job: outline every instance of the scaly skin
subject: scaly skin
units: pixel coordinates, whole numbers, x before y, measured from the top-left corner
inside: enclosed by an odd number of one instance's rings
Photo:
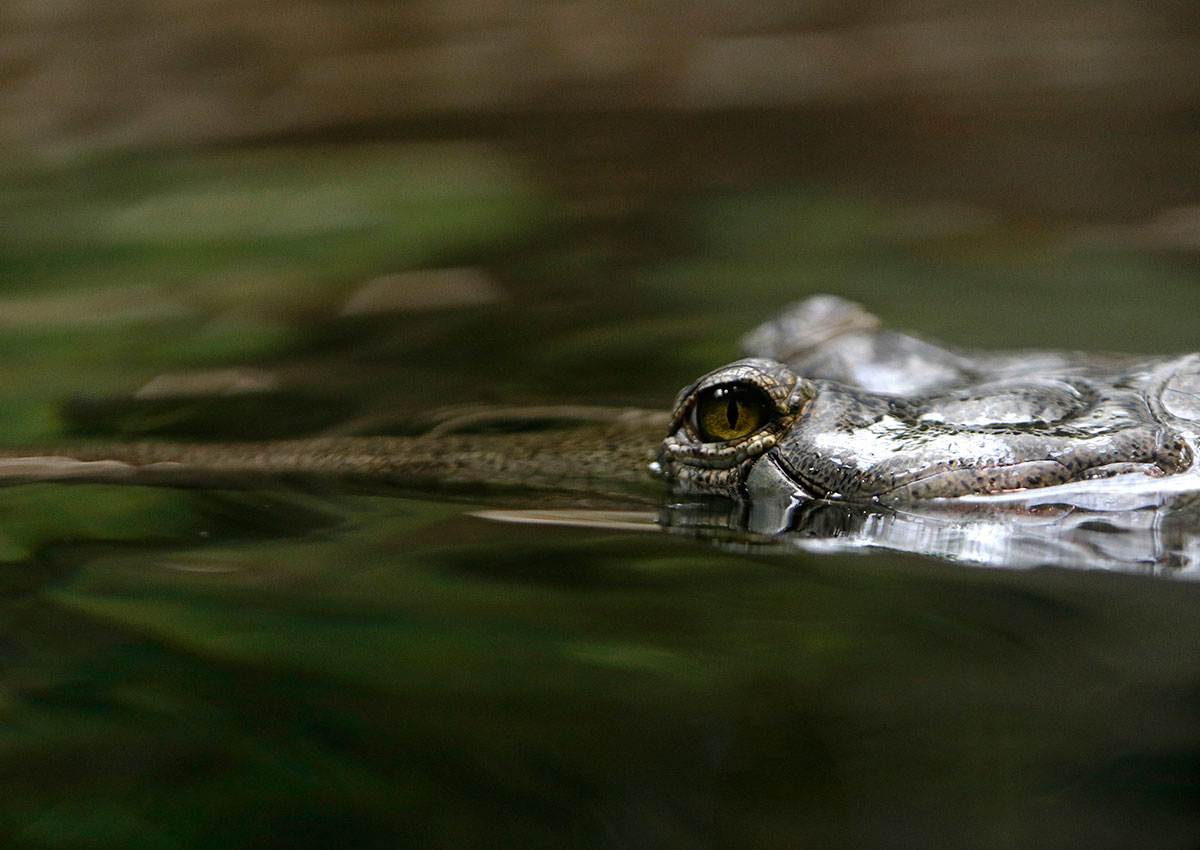
[[[139,442],[86,443],[0,449],[0,483],[43,481],[122,483],[190,487],[219,486],[246,488],[281,480],[316,476],[350,481],[386,483],[408,489],[474,489],[496,487],[634,493],[656,489],[646,472],[666,416],[648,413],[632,420],[602,427],[589,426],[555,431],[511,434],[456,434],[409,437],[332,437],[256,443],[195,444]]]
[[[1143,482],[1191,470],[1200,422],[1200,356],[1153,360],[1039,352],[1005,355],[955,352],[879,327],[857,308],[827,297],[799,304],[757,336],[789,361],[751,357],[711,372],[682,391],[658,453],[657,470],[677,491],[748,498],[804,497],[863,502],[897,502],[1015,491],[1131,474]],[[433,433],[417,437],[335,437],[243,444],[98,443],[0,450],[0,483],[31,481],[91,481],[183,486],[258,486],[279,478],[328,477],[424,489],[500,487],[587,491],[652,492],[647,469],[667,417],[649,412],[633,413],[605,425],[504,435]],[[751,388],[764,407],[762,423],[738,440],[701,439],[692,416],[699,395],[733,385]],[[592,416],[594,411],[571,408],[567,419]],[[804,322],[829,322],[815,329]]]
[[[860,308],[834,298],[819,297],[798,304],[748,337],[748,347],[787,358],[786,362],[762,356],[744,358],[704,376],[681,392],[656,467],[677,492],[719,495],[751,500],[789,497],[889,503],[1019,491],[1122,475],[1136,475],[1138,483],[1191,470],[1200,428],[1200,355],[1153,359],[1042,352],[1003,354],[958,352],[879,327]],[[763,423],[735,439],[719,440],[699,427],[696,413],[714,398],[760,398],[753,421]]]

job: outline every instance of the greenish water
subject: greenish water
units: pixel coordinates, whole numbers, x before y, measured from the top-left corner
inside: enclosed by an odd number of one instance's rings
[[[0,841],[12,848],[639,847],[1181,847],[1200,845],[1200,589],[1188,582],[1076,570],[984,571],[914,556],[739,550],[654,531],[502,524],[473,515],[489,509],[620,507],[610,500],[507,493],[453,499],[352,491],[308,481],[260,493],[35,484],[0,491],[0,789]],[[1152,243],[1149,212],[1126,215],[1079,206],[1078,215],[948,185],[870,193],[812,174],[725,173],[709,160],[690,183],[662,166],[669,149],[592,170],[583,154],[555,158],[508,140],[493,144],[434,141],[165,154],[8,172],[0,196],[0,429],[11,444],[77,437],[232,439],[333,432],[415,433],[435,409],[454,404],[599,403],[665,407],[682,384],[732,357],[741,332],[792,299],[824,290],[861,300],[891,323],[964,345],[1161,351],[1194,350],[1200,290],[1193,253]],[[417,269],[468,267],[487,275],[492,296],[355,316],[341,309],[367,279]],[[245,394],[137,394],[156,375],[233,368],[269,374],[270,389]]]

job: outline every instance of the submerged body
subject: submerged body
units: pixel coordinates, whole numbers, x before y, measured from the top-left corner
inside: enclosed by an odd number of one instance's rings
[[[742,342],[748,357],[709,373],[681,392],[656,466],[678,492],[729,496],[742,499],[815,498],[856,502],[901,503],[924,499],[1018,492],[1099,479],[1120,478],[1139,488],[1192,470],[1200,426],[1200,355],[1153,359],[1042,352],[997,355],[962,353],[879,327],[879,322],[856,305],[825,295],[793,305],[774,321],[754,331]]]

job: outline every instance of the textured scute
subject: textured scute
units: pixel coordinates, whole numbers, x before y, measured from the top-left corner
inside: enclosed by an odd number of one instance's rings
[[[711,488],[736,483],[725,495],[746,497],[745,478],[718,474],[718,469],[769,449],[770,464],[755,479],[764,490],[787,490],[777,479],[781,474],[791,482],[791,491],[819,498],[865,501],[896,501],[1008,492],[1131,474],[1156,478],[1190,470],[1200,419],[1200,355],[1155,359],[1048,352],[1000,354],[959,352],[873,325],[874,317],[851,303],[825,296],[793,304],[780,318],[753,331],[743,344],[783,360],[749,359],[714,371],[680,395],[675,431],[664,445],[692,467],[679,474],[677,484],[691,488],[698,479]],[[758,433],[741,442],[702,445],[689,436],[681,420],[699,388],[730,377],[760,384],[778,400],[785,386],[804,387],[803,403],[779,401],[791,418],[768,422],[769,446]]]

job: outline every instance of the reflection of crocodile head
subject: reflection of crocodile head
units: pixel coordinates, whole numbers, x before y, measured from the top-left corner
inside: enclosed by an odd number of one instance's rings
[[[899,504],[925,499],[1067,487],[1076,493],[1083,482],[1123,485],[1139,491],[1196,488],[1197,476],[1189,474],[1200,415],[1200,356],[1154,360],[1040,352],[1008,354],[960,353],[878,327],[874,318],[841,299],[820,297],[799,303],[743,341],[750,357],[711,372],[682,391],[656,466],[679,493],[724,495],[756,502],[791,498]]]
[[[676,499],[657,511],[551,508],[484,511],[477,515],[495,520],[601,528],[622,532],[662,529],[675,534],[698,537],[738,550],[773,551],[798,549],[818,553],[862,553],[889,551],[930,556],[958,563],[1011,568],[1054,566],[1200,578],[1200,499],[1194,494],[1131,490],[1116,479],[1089,482],[1075,492],[1079,505],[1066,504],[1065,488],[1050,488],[1022,493],[919,501],[902,505],[874,505],[841,501],[792,498],[743,500],[698,496]]]
[[[1109,510],[1054,504],[1032,505],[1013,499],[963,499],[928,501],[898,507],[815,500],[795,500],[783,505],[767,501],[735,502],[702,498],[669,505],[660,513],[658,522],[669,531],[713,539],[730,545],[796,548],[823,553],[889,550],[931,556],[962,563],[1013,568],[1045,566],[1115,570],[1153,574],[1200,576],[1200,520],[1195,505],[1155,504],[1153,498],[1113,498]]]

